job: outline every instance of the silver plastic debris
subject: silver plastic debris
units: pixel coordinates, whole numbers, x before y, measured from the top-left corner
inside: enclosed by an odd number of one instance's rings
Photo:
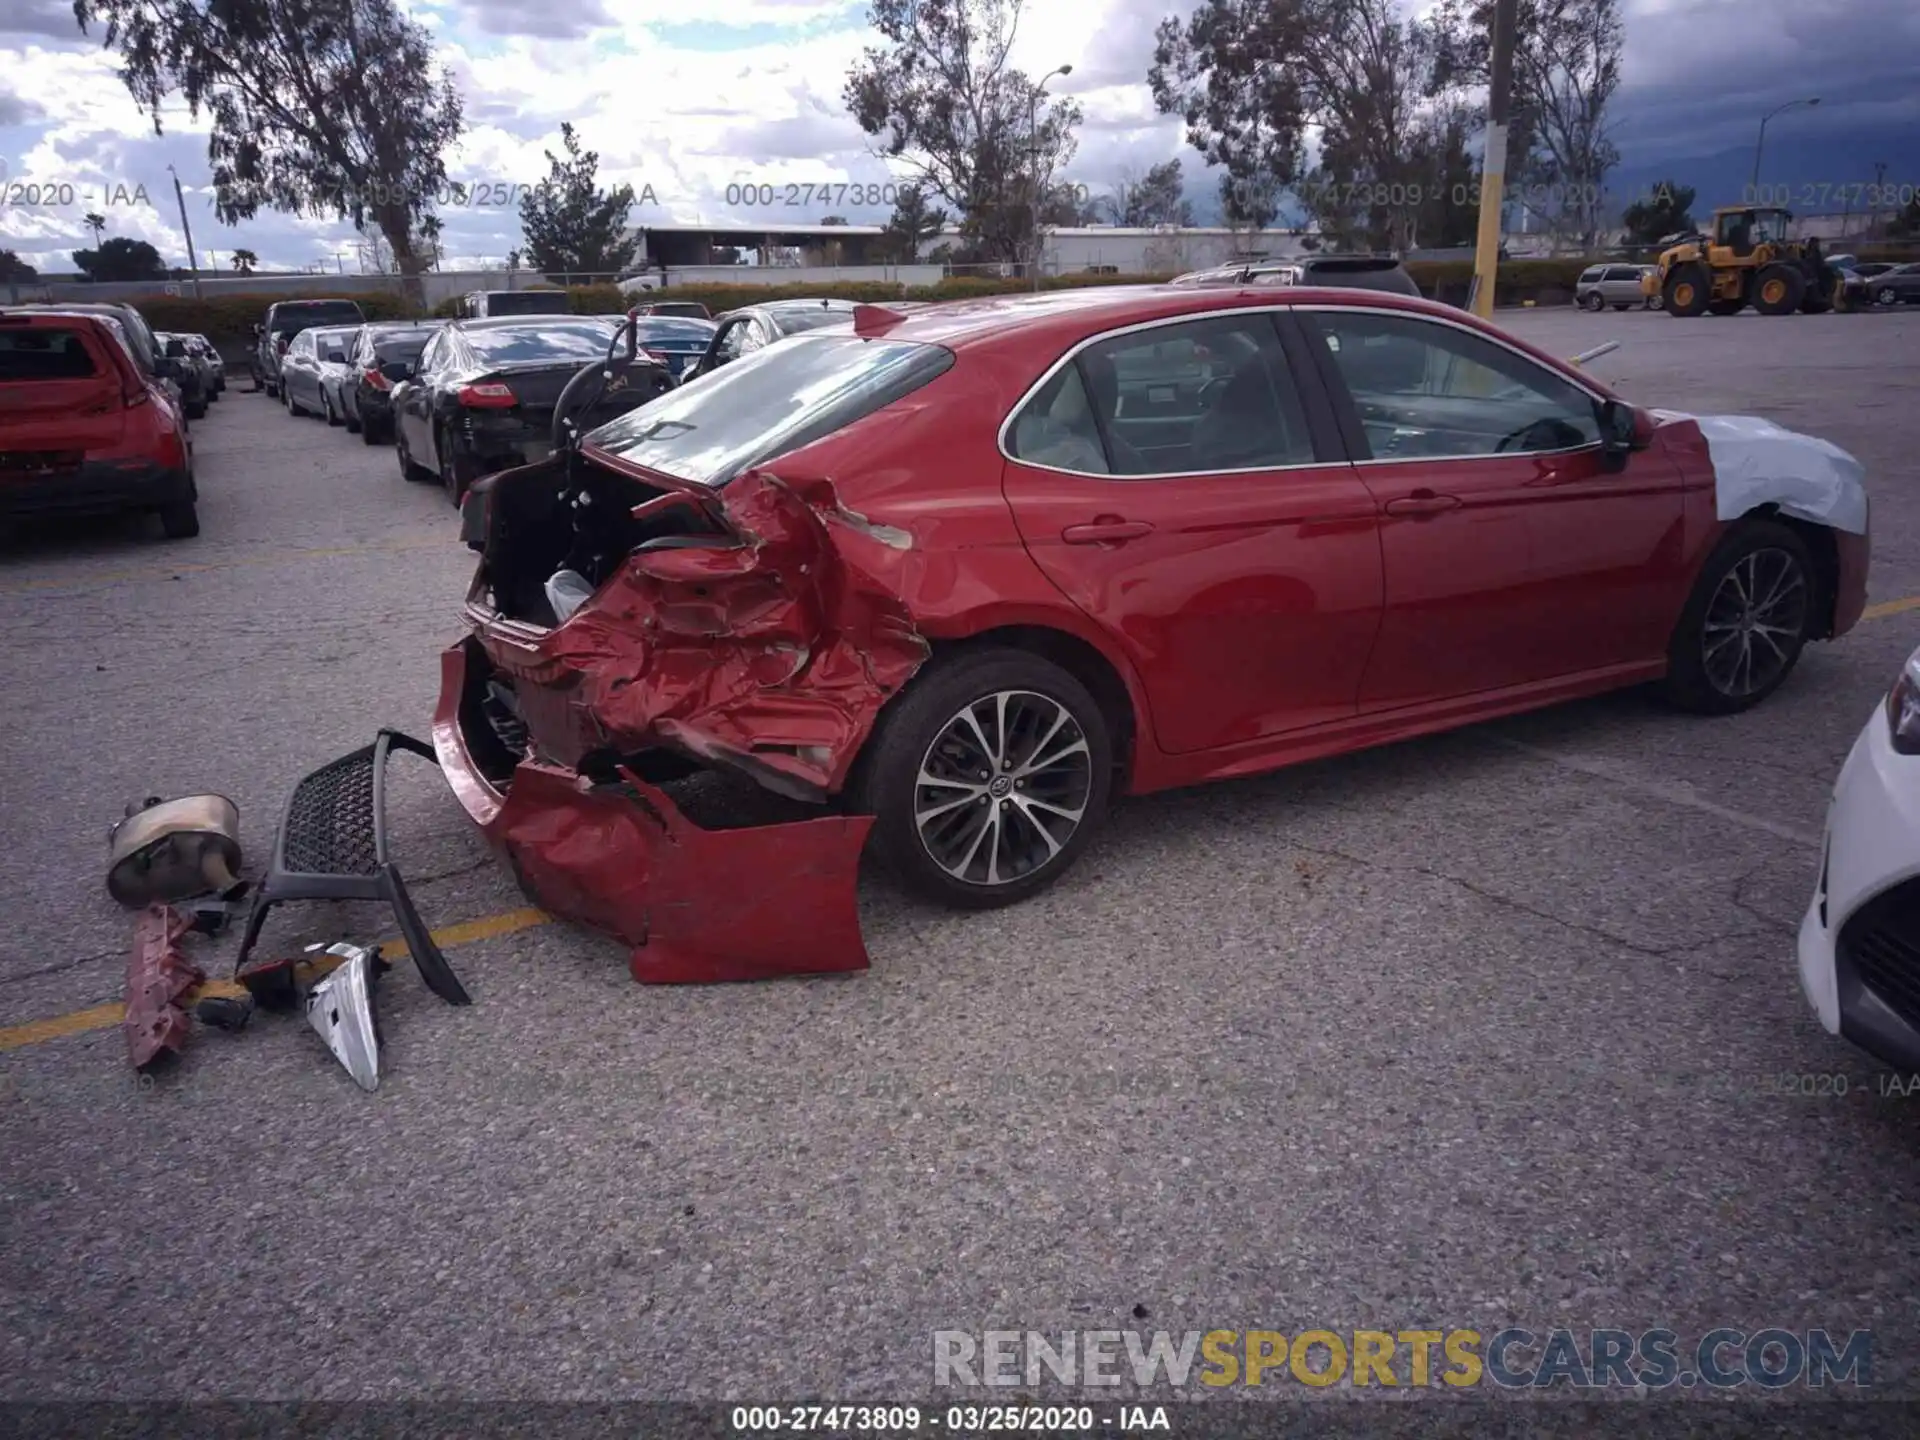
[[[373,1010],[373,986],[381,965],[378,947],[362,947],[343,942],[327,946],[308,946],[309,953],[319,951],[343,958],[344,963],[312,987],[307,1000],[308,1022],[360,1087],[368,1091],[377,1090],[379,1061],[377,1031]]]

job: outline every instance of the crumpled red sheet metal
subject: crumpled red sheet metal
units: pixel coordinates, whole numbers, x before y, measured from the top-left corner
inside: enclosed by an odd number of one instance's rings
[[[515,647],[488,645],[494,662],[537,682],[567,671],[578,678],[565,703],[604,742],[626,752],[666,743],[703,758],[734,764],[781,792],[813,799],[838,789],[885,702],[905,685],[931,652],[897,593],[876,576],[910,544],[908,538],[843,510],[826,480],[794,486],[758,471],[729,485],[724,503],[728,521],[747,541],[739,547],[641,551],[564,627],[541,639],[537,660]]]
[[[127,993],[123,1029],[133,1067],[143,1070],[167,1054],[177,1054],[190,1031],[190,1019],[183,1003],[187,995],[206,979],[203,971],[185,958],[178,944],[192,928],[192,920],[166,904],[153,904],[143,911],[136,923],[135,944],[129,963]]]
[[[504,852],[523,890],[545,911],[618,937],[633,947],[629,964],[634,980],[648,984],[741,982],[783,976],[865,970],[871,964],[860,932],[857,904],[858,868],[871,817],[842,816],[729,830],[709,830],[692,823],[663,791],[626,771],[623,784],[595,786],[569,769],[523,760],[503,796],[474,764],[459,726],[459,699],[465,683],[466,649],[457,644],[443,655],[443,687],[434,729],[435,752],[457,798],[494,845]]]

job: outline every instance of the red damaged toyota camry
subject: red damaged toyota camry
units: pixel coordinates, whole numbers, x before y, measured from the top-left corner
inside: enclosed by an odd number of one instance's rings
[[[1868,510],[1859,465],[1831,444],[1745,417],[1698,417],[1634,407],[1570,365],[1457,311],[1419,300],[1352,290],[1126,287],[854,312],[852,319],[749,354],[592,432],[578,452],[481,481],[466,506],[462,531],[483,557],[465,608],[470,634],[446,653],[434,746],[457,795],[541,905],[627,939],[640,980],[718,979],[864,966],[852,896],[860,855],[870,852],[917,892],[960,907],[1007,904],[1057,881],[1089,841],[1112,797],[1243,775],[1648,681],[1685,709],[1712,714],[1744,710],[1783,683],[1807,641],[1845,633],[1864,609]],[[818,809],[818,817],[729,830],[695,825],[668,789],[694,769],[729,770]]]

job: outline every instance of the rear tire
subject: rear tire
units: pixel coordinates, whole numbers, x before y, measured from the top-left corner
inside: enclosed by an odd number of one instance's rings
[[[191,500],[163,507],[158,511],[163,534],[168,539],[183,539],[197,537],[200,531],[196,504]]]
[[[440,458],[442,487],[456,510],[462,505],[467,491],[475,479],[479,478],[474,472],[474,463],[462,455],[447,433],[442,429],[436,436],[436,445]]]
[[[980,909],[1009,905],[1052,885],[1071,867],[1105,817],[1112,779],[1112,748],[1108,721],[1094,698],[1072,674],[1024,650],[997,648],[963,653],[930,664],[884,711],[860,758],[847,794],[854,809],[876,816],[868,851],[913,893],[955,908]]]
[[[413,483],[428,483],[438,480],[438,474],[415,463],[406,444],[404,434],[396,425],[395,444],[396,453],[403,479]]]
[[[330,428],[337,427],[342,423],[340,418],[335,410],[330,396],[323,390],[322,394],[324,411],[324,419]]]
[[[1738,522],[1705,560],[1671,640],[1664,695],[1676,708],[1703,715],[1730,715],[1753,707],[1777,689],[1794,670],[1814,622],[1813,601],[1818,592],[1811,556],[1797,532],[1775,520]]]
[[[1798,310],[1806,294],[1806,278],[1797,268],[1777,262],[1763,267],[1755,278],[1751,294],[1754,306],[1762,315],[1775,316],[1791,314]]]
[[[1711,278],[1705,266],[1696,262],[1676,266],[1668,275],[1662,290],[1663,308],[1671,315],[1681,318],[1694,318],[1706,312],[1711,298]]]

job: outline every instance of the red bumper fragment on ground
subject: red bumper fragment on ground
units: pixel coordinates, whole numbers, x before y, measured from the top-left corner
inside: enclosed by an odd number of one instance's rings
[[[164,1054],[177,1054],[189,1031],[189,1017],[183,1003],[187,994],[206,979],[203,971],[185,958],[178,943],[193,928],[190,919],[165,904],[150,905],[136,921],[135,944],[129,963],[126,1005],[123,1027],[131,1062],[136,1069],[145,1069]]]
[[[464,808],[508,859],[524,891],[547,912],[618,937],[634,947],[629,965],[635,981],[652,984],[720,983],[868,969],[870,963],[860,932],[856,897],[859,860],[872,819],[846,816],[729,830],[709,830],[691,823],[665,792],[626,771],[622,784],[596,786],[568,769],[523,760],[503,795],[475,765],[460,729],[459,702],[465,683],[466,651],[457,645],[443,655],[443,690],[433,738],[442,769]]]

